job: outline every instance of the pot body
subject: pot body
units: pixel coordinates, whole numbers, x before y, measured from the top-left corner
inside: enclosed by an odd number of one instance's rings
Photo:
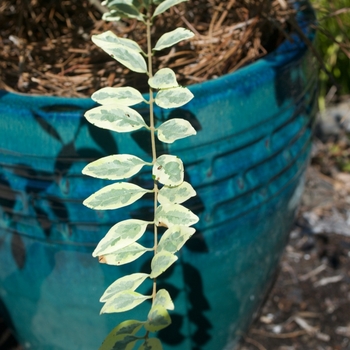
[[[196,98],[180,110],[155,111],[159,122],[175,117],[181,117],[190,121],[197,130],[197,136],[181,140],[166,147],[158,144],[158,154],[169,153],[177,155],[184,161],[187,180],[191,183],[199,195],[187,204],[200,218],[196,233],[180,254],[178,263],[166,273],[160,284],[166,286],[174,300],[176,309],[172,314],[173,325],[160,333],[165,349],[202,350],[232,349],[248,326],[262,301],[277,269],[279,259],[287,240],[303,187],[304,174],[309,158],[317,88],[315,63],[302,41],[295,36],[294,42],[285,42],[272,54],[233,73],[212,81],[190,87]],[[146,197],[129,207],[114,211],[97,212],[84,207],[81,203],[86,197],[110,182],[84,177],[80,171],[90,161],[108,154],[127,153],[136,155],[146,160],[150,159],[149,135],[144,130],[129,134],[117,134],[88,125],[81,115],[94,104],[88,99],[77,99],[31,96],[0,92],[0,310],[6,314],[22,344],[27,348],[38,350],[96,349],[114,326],[124,319],[145,319],[149,305],[142,305],[127,314],[98,315],[101,305],[98,300],[108,285],[123,275],[148,269],[150,256],[146,256],[129,265],[118,267],[101,265],[90,255],[96,244],[113,224],[121,219],[148,217],[153,201]],[[141,173],[130,181],[143,186],[152,181],[147,173]],[[299,21],[307,36],[313,38],[307,27],[309,12],[300,13]],[[152,234],[145,234],[141,243],[152,247]]]

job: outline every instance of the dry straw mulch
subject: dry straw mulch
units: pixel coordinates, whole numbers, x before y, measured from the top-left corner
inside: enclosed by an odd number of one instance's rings
[[[143,89],[147,88],[145,79],[139,75],[131,73],[112,59],[93,44],[89,38],[93,35],[109,29],[122,36],[127,36],[139,42],[141,46],[145,45],[142,25],[134,20],[117,23],[106,23],[100,19],[104,8],[95,0],[62,0],[58,1],[36,0],[2,0],[0,4],[0,89],[36,94],[79,97],[88,96],[100,87],[137,84]],[[156,21],[154,29],[155,40],[163,33],[179,26],[191,29],[197,34],[192,40],[180,44],[156,57],[158,67],[169,67],[176,70],[181,85],[190,85],[231,72],[271,51],[283,40],[288,29],[288,20],[294,15],[291,6],[284,0],[226,0],[191,0],[168,11]]]

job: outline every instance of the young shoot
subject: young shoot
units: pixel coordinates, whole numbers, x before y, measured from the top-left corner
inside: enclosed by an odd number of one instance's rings
[[[156,137],[161,142],[168,143],[197,134],[195,130],[187,120],[177,118],[166,121],[160,125],[156,125],[154,114],[154,104],[165,109],[182,107],[194,97],[188,88],[179,86],[174,72],[168,68],[160,69],[153,74],[152,58],[155,51],[160,51],[194,36],[192,32],[184,28],[178,28],[162,35],[152,48],[151,28],[156,17],[185,0],[108,0],[103,3],[110,10],[102,17],[109,21],[117,21],[124,18],[132,18],[144,23],[147,44],[144,49],[132,40],[118,37],[111,31],[92,36],[92,41],[118,62],[134,72],[148,75],[149,97],[147,101],[135,87],[106,87],[96,91],[91,98],[100,105],[86,112],[85,117],[88,121],[98,127],[121,133],[131,132],[141,129],[149,129],[152,148],[152,160],[144,160],[130,154],[120,154],[107,156],[92,162],[83,169],[83,173],[96,178],[112,180],[116,182],[101,189],[94,193],[84,201],[84,205],[95,210],[113,210],[133,204],[147,193],[152,193],[154,198],[154,216],[152,221],[129,219],[116,223],[101,240],[92,254],[98,258],[99,262],[111,265],[122,265],[134,261],[145,254],[153,254],[149,274],[136,272],[118,279],[110,285],[100,299],[104,304],[100,313],[117,313],[131,310],[147,300],[151,300],[150,312],[141,320],[126,320],[114,328],[101,345],[100,350],[124,349],[131,350],[138,345],[138,349],[157,350],[162,349],[161,343],[153,334],[172,324],[168,310],[174,310],[174,305],[168,290],[157,288],[157,278],[179,259],[176,254],[196,230],[192,226],[200,219],[182,204],[197,193],[189,183],[184,181],[184,164],[176,155],[157,155],[156,146]],[[153,189],[146,189],[127,181],[143,168],[148,168],[153,184]],[[153,247],[145,247],[138,242],[149,226],[153,226],[154,242]],[[149,124],[147,124],[139,112],[131,107],[144,101],[149,107]],[[152,294],[144,295],[135,290],[147,281],[152,284]],[[158,241],[158,229],[162,225],[166,230]]]

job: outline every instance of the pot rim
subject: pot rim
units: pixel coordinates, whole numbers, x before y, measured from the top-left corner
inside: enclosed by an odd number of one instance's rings
[[[219,91],[224,89],[228,86],[234,85],[238,82],[250,78],[257,71],[280,67],[286,64],[298,56],[302,56],[307,49],[308,45],[304,41],[297,33],[293,32],[290,36],[292,40],[286,39],[274,50],[263,57],[253,61],[233,72],[225,74],[217,78],[214,78],[201,83],[197,83],[187,86],[194,94],[200,90]],[[312,7],[308,0],[295,1],[294,6],[297,12],[296,17],[297,23],[307,39],[313,43],[316,31],[309,26],[316,21],[316,17]],[[17,96],[21,96],[29,99],[40,98],[47,101],[51,99],[62,102],[86,102],[91,101],[91,97],[66,97],[50,95],[45,95],[15,92],[11,92],[6,90],[0,89],[0,101],[4,96],[9,95],[4,99]],[[148,97],[148,94],[143,95]]]

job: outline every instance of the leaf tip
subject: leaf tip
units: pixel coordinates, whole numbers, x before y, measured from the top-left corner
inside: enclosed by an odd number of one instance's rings
[[[105,263],[103,264],[107,263],[107,261],[105,257],[106,256],[100,256],[98,257],[99,263]]]
[[[89,203],[88,198],[84,200],[82,204],[87,207],[91,209],[92,209],[92,207]]]

